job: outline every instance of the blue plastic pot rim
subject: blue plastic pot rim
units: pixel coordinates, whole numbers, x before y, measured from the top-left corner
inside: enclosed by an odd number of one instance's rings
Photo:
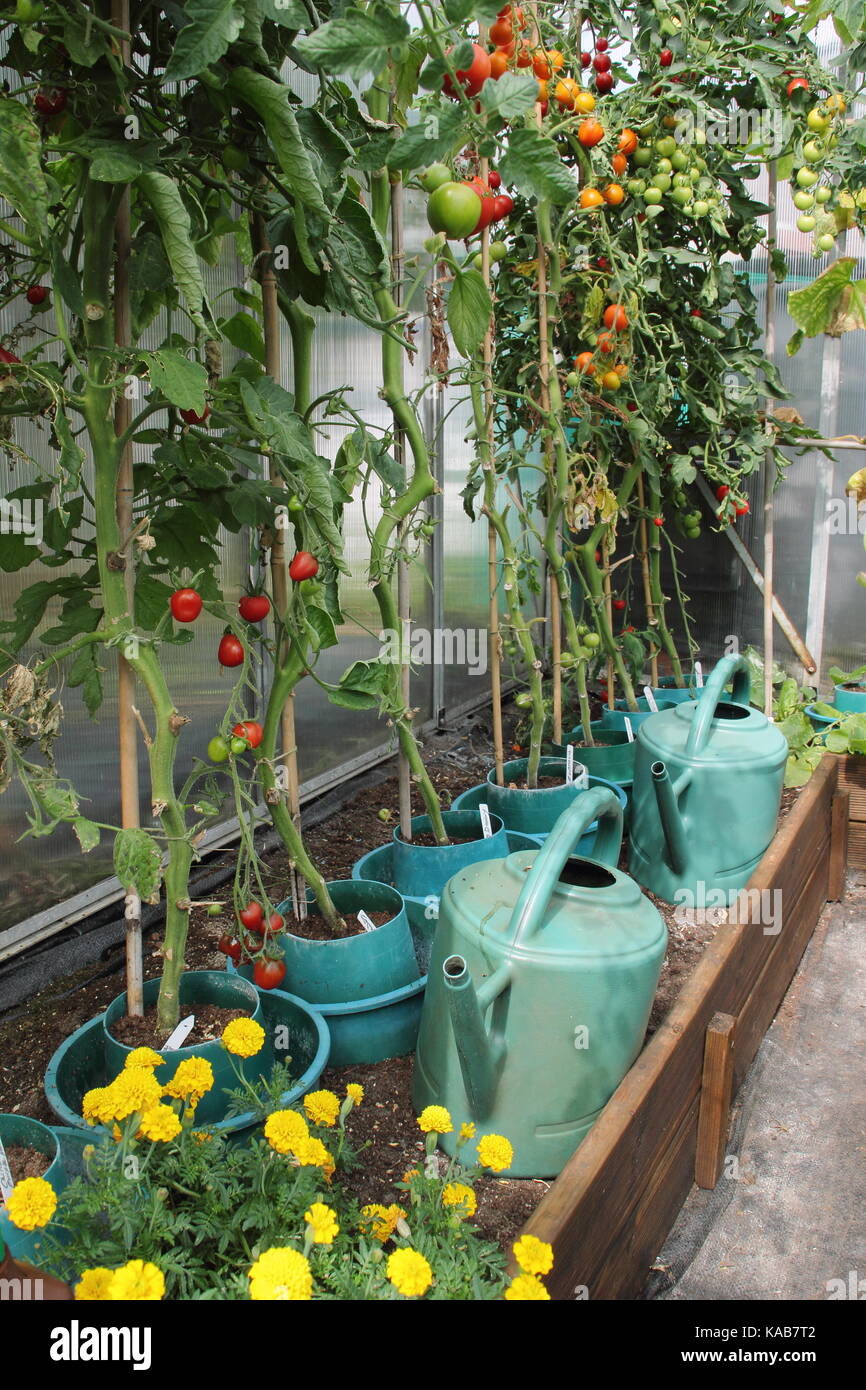
[[[353,1015],[372,1011],[402,1002],[421,992],[426,987],[428,976],[424,975],[419,979],[388,993],[367,999],[343,1002],[338,1002],[316,1005],[317,1009],[326,1019],[333,1015]]]
[[[399,906],[395,906],[393,917],[388,922],[399,916],[403,908],[404,897],[394,885],[377,879],[358,879],[350,877],[344,879],[328,881],[325,886],[329,893],[337,886],[349,885],[354,888],[363,888],[367,886],[375,886],[389,890],[400,900]],[[281,913],[290,914],[293,910],[290,899],[286,899],[275,909]],[[312,905],[315,901],[312,889],[308,886],[306,892],[307,903]],[[392,848],[391,843],[366,853],[373,854],[385,848]],[[343,908],[339,911],[347,911],[350,909]],[[295,935],[288,931],[286,935]],[[383,927],[389,923],[381,923]]]
[[[445,851],[451,849],[461,849],[462,845],[452,845],[418,846],[415,842],[405,840],[400,833],[399,824],[393,832],[393,842],[409,847],[412,847],[421,852],[430,851]],[[443,819],[449,815],[474,815],[478,817],[480,828],[481,822],[480,811],[469,807],[456,809],[452,806],[451,810],[443,813]],[[496,813],[491,811],[490,818],[493,835],[506,829],[504,822]],[[418,821],[431,819],[426,815],[412,816],[412,826]],[[475,838],[480,841],[485,838],[483,831]]]

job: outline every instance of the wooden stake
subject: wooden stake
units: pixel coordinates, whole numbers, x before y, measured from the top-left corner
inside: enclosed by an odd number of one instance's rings
[[[649,627],[653,627],[656,612],[652,597],[648,551],[648,532],[645,515],[642,515],[639,528],[640,542],[640,557],[646,612]],[[658,662],[657,657],[658,647],[652,642],[650,649],[651,683],[653,688],[658,687]],[[643,476],[641,473],[638,477],[638,498],[641,511],[645,511],[645,494]]]
[[[609,629],[613,632],[612,592],[610,574],[610,542],[609,533],[605,532],[602,541],[602,557],[604,569],[603,587],[606,613]],[[606,664],[607,670],[608,708],[614,709],[614,694],[615,666],[612,658],[608,655]]]
[[[827,897],[829,901],[840,901],[844,898],[848,849],[850,811],[850,792],[844,791],[834,795],[831,810],[831,837]]]
[[[772,718],[773,700],[772,674],[774,649],[773,612],[774,524],[773,498],[775,479],[775,461],[772,449],[768,448],[765,453],[763,476],[763,564],[765,582],[763,600],[764,688],[764,713],[768,718]],[[775,243],[776,233],[777,169],[774,162],[769,169],[767,245],[768,249],[765,310],[765,331],[764,354],[772,361],[775,349],[776,327],[776,284],[769,255],[769,251]],[[771,399],[766,397],[766,415],[768,420],[771,412]]]
[[[135,714],[135,674],[123,655],[118,653],[118,714],[121,823],[124,828],[140,827],[137,725]],[[129,264],[131,236],[129,192],[127,188],[118,209],[115,224],[114,308],[115,342],[120,347],[128,347],[130,339],[130,309]],[[126,974],[127,1015],[143,1017],[143,971],[140,898],[131,892],[125,899]],[[120,536],[130,536],[133,530],[134,476],[132,449],[128,444],[123,450],[118,470],[116,490],[116,512]],[[122,390],[116,397],[114,417],[115,434],[121,436],[131,424],[133,403]],[[124,578],[130,615],[134,613],[134,593],[135,583],[134,542],[126,548]],[[129,0],[113,0],[112,21],[117,28],[129,32]],[[122,40],[119,53],[123,64],[129,63],[129,43]]]
[[[397,533],[400,552],[397,569],[397,583],[398,615],[400,626],[401,674],[401,697],[407,710],[411,707],[411,670],[409,658],[411,630],[411,595],[409,567],[404,557],[408,528],[405,522],[400,525]],[[391,182],[391,258],[392,296],[397,307],[401,307],[404,256],[403,186],[401,181]],[[412,788],[410,763],[402,749],[398,747],[398,810],[402,839],[412,840]],[[406,458],[405,431],[395,422],[393,439],[395,460],[400,468],[405,470]]]
[[[498,589],[497,539],[494,526],[488,518],[488,567],[489,601],[488,621],[490,644],[491,693],[494,757],[497,785],[504,786],[504,746],[501,692],[501,670],[502,650],[499,619]],[[494,413],[495,406],[492,368],[494,344],[494,325],[492,316],[482,345],[483,381],[487,451],[489,464],[492,469],[495,450]],[[489,227],[482,230],[481,252],[482,256],[482,276],[489,291],[491,282],[489,249],[490,243]],[[480,176],[485,184],[489,175],[489,162],[485,157],[480,164]]]
[[[279,385],[281,380],[281,339],[277,287],[264,220],[260,214],[253,216],[253,234],[256,272],[261,286],[263,331],[266,373]],[[300,829],[300,807],[294,696],[294,690],[287,700],[281,713],[281,759],[286,771],[287,802],[293,822]],[[270,557],[274,598],[277,613],[282,616],[287,612],[289,591],[288,563],[283,530],[275,527]],[[292,866],[290,870],[290,886],[294,912],[300,920],[307,916],[306,894]],[[268,475],[270,481],[284,488],[285,484],[274,459],[271,455],[268,460]]]
[[[695,1182],[700,1187],[710,1189],[715,1187],[721,1171],[728,1132],[733,1081],[733,1057],[736,1023],[735,1017],[725,1013],[716,1013],[711,1020],[706,1032],[695,1164]]]

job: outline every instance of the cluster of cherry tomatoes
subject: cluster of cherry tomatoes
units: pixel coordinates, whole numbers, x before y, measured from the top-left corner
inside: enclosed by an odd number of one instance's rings
[[[237,965],[240,961],[244,952],[253,960],[253,975],[255,984],[265,990],[279,987],[286,975],[285,961],[272,940],[284,928],[284,918],[278,913],[272,913],[266,923],[261,905],[253,900],[237,913],[239,922],[245,933],[242,941],[239,936],[227,931],[220,937],[217,948]]]
[[[801,163],[794,177],[793,202],[798,211],[797,227],[803,234],[813,234],[813,252],[816,257],[827,255],[833,248],[842,223],[842,230],[853,218],[854,199],[844,191],[822,180],[822,170],[828,155],[839,139],[832,129],[833,122],[844,115],[846,104],[841,94],[833,94],[806,113],[806,131],[800,145]],[[788,84],[788,95],[799,89],[809,90],[805,78],[795,78]]]
[[[428,222],[434,232],[442,232],[450,239],[465,239],[508,217],[514,209],[513,199],[501,190],[501,178],[497,172],[491,171],[486,182],[478,175],[463,181],[454,180],[450,169],[445,164],[433,164],[424,171],[420,179],[423,188],[430,193],[427,206]]]
[[[625,334],[630,326],[627,313],[621,304],[609,304],[604,312],[603,319],[604,328],[597,334],[593,350],[586,350],[578,354],[574,362],[574,369],[565,380],[572,389],[580,386],[582,377],[595,377],[599,371],[599,367],[603,368],[597,379],[599,387],[611,393],[619,390],[628,373],[628,363],[620,358],[627,356],[627,344],[619,335]],[[615,359],[612,367],[596,360],[597,354]]]

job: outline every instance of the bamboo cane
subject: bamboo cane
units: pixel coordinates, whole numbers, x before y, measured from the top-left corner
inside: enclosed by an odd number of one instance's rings
[[[501,662],[502,652],[499,619],[497,554],[497,536],[492,522],[488,517],[488,555],[490,656],[493,744],[496,779],[499,786],[504,786],[504,746],[501,689]],[[492,315],[482,345],[482,360],[486,442],[489,465],[492,469],[495,450],[493,362],[494,340],[494,321]],[[482,229],[481,249],[482,259],[482,276],[489,291],[491,283],[489,246],[490,242],[489,227]],[[481,160],[480,175],[485,184],[489,175],[489,162],[486,158]]]
[[[654,629],[656,612],[652,594],[648,550],[648,534],[645,515],[642,515],[639,526],[640,544],[640,559],[648,626]],[[650,652],[651,683],[654,689],[658,686],[658,664],[657,655],[658,649],[655,643],[651,643]],[[641,513],[645,512],[645,493],[642,473],[638,479],[638,497]]]
[[[763,528],[764,536],[763,553],[764,565],[763,625],[764,663],[764,713],[768,718],[772,718],[773,700],[773,684],[772,679],[774,648],[773,610],[774,550],[774,514],[773,495],[775,475],[775,461],[772,448],[765,450],[763,477]],[[776,327],[776,284],[769,253],[775,243],[776,233],[777,169],[774,162],[769,168],[768,208],[768,255],[765,304],[765,333],[764,354],[772,361],[775,349]],[[766,401],[766,413],[769,418],[771,403],[769,396]]]
[[[411,708],[411,670],[409,656],[411,625],[411,595],[409,569],[405,556],[408,526],[405,520],[398,528],[397,600],[400,630],[401,678],[401,695],[404,706],[407,710]],[[391,258],[392,296],[397,307],[401,307],[404,252],[403,192],[402,180],[391,182]],[[398,745],[398,808],[401,837],[406,840],[412,840],[412,788],[410,763],[402,747]],[[395,422],[393,435],[395,460],[401,469],[405,469],[406,447],[405,433],[399,422]]]

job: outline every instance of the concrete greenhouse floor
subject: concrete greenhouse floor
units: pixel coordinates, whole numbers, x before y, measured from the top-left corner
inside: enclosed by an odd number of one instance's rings
[[[846,900],[827,906],[779,1011],[736,1098],[726,1153],[737,1157],[738,1175],[733,1179],[722,1174],[714,1191],[693,1189],[656,1262],[642,1298],[666,1300],[824,1300],[830,1297],[858,1297],[866,1297],[866,874],[849,871]]]

